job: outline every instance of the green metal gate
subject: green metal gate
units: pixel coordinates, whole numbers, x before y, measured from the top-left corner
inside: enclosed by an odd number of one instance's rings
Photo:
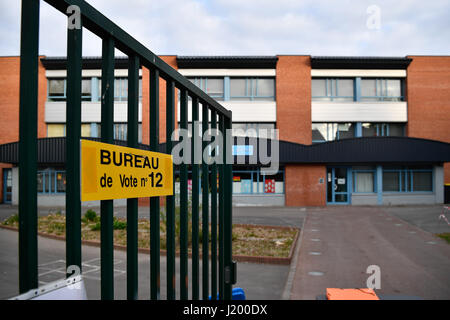
[[[212,128],[218,128],[223,132],[231,128],[231,113],[90,5],[83,0],[44,0],[65,15],[69,6],[74,5],[79,8],[81,28],[68,28],[67,41],[66,168],[67,176],[66,199],[66,267],[74,265],[82,267],[81,248],[80,155],[81,121],[82,39],[82,31],[84,27],[102,38],[101,142],[113,143],[114,66],[114,53],[115,47],[128,55],[128,130],[127,147],[138,147],[138,129],[139,69],[142,65],[150,70],[150,150],[159,152],[159,79],[164,79],[166,83],[166,152],[170,154],[174,143],[169,138],[175,129],[176,111],[175,88],[180,91],[180,128],[188,129],[188,97],[192,98],[192,120],[198,120],[200,103],[202,107],[202,132],[208,130],[208,119]],[[213,298],[231,300],[232,285],[236,277],[234,264],[232,260],[232,165],[225,161],[231,150],[231,146],[224,143],[224,149],[219,151],[224,163],[208,165],[202,158],[202,165],[191,164],[193,181],[192,204],[192,294],[188,292],[188,164],[180,164],[180,276],[179,291],[181,299],[208,299],[209,295]],[[37,224],[37,128],[38,92],[39,0],[22,0],[21,34],[20,89],[19,196],[19,289],[21,293],[38,287]],[[101,299],[114,299],[113,250],[113,200],[102,200],[101,208]],[[127,199],[127,299],[138,299],[138,259],[137,236],[138,199]],[[150,202],[150,251],[151,299],[160,299],[160,236],[159,232],[160,214],[160,197],[151,197]],[[166,198],[167,232],[167,299],[176,298],[175,243],[175,194]],[[199,244],[199,172],[201,168],[202,176],[202,200],[201,221],[204,231],[211,222],[211,240],[207,231],[202,233],[202,275],[199,274],[200,249]],[[200,281],[202,285],[202,295],[200,298]],[[211,266],[208,258],[211,253]]]

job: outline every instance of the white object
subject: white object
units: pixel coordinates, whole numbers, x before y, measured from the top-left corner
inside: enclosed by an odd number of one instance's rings
[[[87,297],[85,288],[84,281],[81,275],[70,277],[69,278],[55,281],[47,284],[43,286],[29,291],[25,293],[15,297],[8,299],[11,300],[87,300]]]

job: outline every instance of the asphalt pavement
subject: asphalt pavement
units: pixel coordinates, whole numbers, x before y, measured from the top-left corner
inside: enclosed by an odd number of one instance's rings
[[[441,206],[431,206],[419,208],[409,207],[371,207],[329,206],[320,210],[308,212],[302,234],[301,245],[292,286],[291,299],[314,299],[319,295],[325,294],[326,288],[366,288],[368,278],[374,275],[373,266],[378,267],[380,288],[374,291],[379,295],[393,298],[398,297],[416,299],[450,299],[450,245],[429,231],[445,231],[450,232],[450,227],[438,218]],[[428,221],[427,226],[428,231],[421,229],[415,225],[424,225],[420,221]],[[407,221],[397,217],[407,215]],[[409,217],[406,212],[416,212]]]
[[[291,267],[284,265],[279,265],[238,262],[237,267],[238,273],[236,286],[244,289],[247,299],[253,300],[258,299],[278,300],[282,298],[289,273]],[[0,284],[0,299],[4,299],[18,294],[18,232],[0,229]],[[307,209],[278,207],[280,208],[233,208],[233,222],[251,224],[301,226]],[[38,237],[39,279],[41,285],[63,278],[65,274],[65,243],[61,241]],[[83,274],[89,299],[100,299],[100,249],[92,246],[83,246],[82,250],[83,258]],[[124,251],[115,250],[114,254],[115,284],[115,299],[126,299],[126,255]],[[148,254],[139,254],[139,299],[150,299],[150,263]],[[166,298],[166,258],[161,256],[161,299]],[[18,211],[16,206],[0,205],[0,220],[5,219]],[[126,217],[126,207],[114,207],[114,216]],[[149,207],[139,207],[139,218],[145,218],[149,216]],[[48,208],[39,208],[39,214],[44,215],[58,211],[58,209]],[[179,294],[179,279],[177,279],[177,290]],[[175,266],[179,267],[178,258]],[[100,209],[92,208],[98,213]],[[84,213],[88,208],[83,208]],[[189,271],[191,264],[189,259]]]
[[[293,226],[303,228],[294,262],[289,266],[238,262],[238,281],[236,286],[244,288],[248,299],[313,299],[325,293],[326,288],[365,288],[368,277],[367,268],[374,265],[380,267],[381,289],[376,290],[377,294],[393,297],[406,297],[426,299],[450,299],[450,245],[434,235],[441,232],[450,232],[450,227],[440,217],[442,206],[370,206],[366,207],[350,206],[335,206],[307,208],[269,207],[233,207],[233,223]],[[0,298],[7,298],[18,294],[18,283],[17,232],[0,229]],[[61,241],[39,237],[39,280],[41,285],[64,277],[65,267],[65,243]],[[83,246],[83,273],[85,277],[88,299],[100,299],[100,248]],[[126,252],[116,250],[114,254],[115,267],[115,299],[126,299]],[[139,299],[148,299],[150,294],[150,267],[148,254],[139,254]],[[17,212],[17,207],[0,204],[0,220]],[[161,298],[165,299],[165,271],[166,265],[165,257],[161,257]],[[138,214],[142,219],[149,216],[149,207],[141,207]],[[125,216],[125,208],[117,206],[114,210],[115,216]],[[40,208],[39,214],[43,215],[56,211],[51,208]]]

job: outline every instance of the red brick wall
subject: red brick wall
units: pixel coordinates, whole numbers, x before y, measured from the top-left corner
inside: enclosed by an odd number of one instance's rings
[[[14,57],[0,57],[0,81],[2,84],[0,87],[0,144],[19,141],[19,107],[20,85],[20,57],[16,56]],[[38,137],[46,137],[46,128],[44,120],[45,104],[47,93],[47,83],[45,75],[45,70],[39,59],[38,82],[39,80],[38,91]],[[3,202],[3,168],[10,168],[11,164],[1,164],[0,165],[0,203]]]
[[[143,141],[144,145],[149,143],[149,87],[149,79],[150,73],[148,69],[144,67],[143,69],[142,82],[143,87],[142,108],[142,119]],[[160,78],[159,89],[160,89],[159,100],[159,118],[160,122],[159,124],[160,142],[165,142],[166,138],[166,81]],[[173,68],[177,70],[176,56],[159,56],[163,60]]]
[[[286,206],[326,206],[326,167],[323,165],[286,165],[285,170],[285,202]],[[319,183],[319,178],[323,178],[323,184]]]
[[[47,79],[45,73],[45,69],[43,65],[39,59],[39,67],[38,76],[39,80],[38,91],[38,138],[42,138],[47,136],[47,127],[45,123],[45,103],[47,99]],[[44,57],[45,56],[41,56],[40,59]]]
[[[444,141],[450,143],[450,57],[428,56],[409,56],[413,59],[407,70],[407,83],[408,121],[407,132],[408,136]],[[445,175],[445,183],[450,183],[450,163],[444,165]]]
[[[0,107],[1,111],[0,116],[0,144],[18,141],[19,131],[19,101],[20,57],[0,57],[0,81],[2,84],[0,87]],[[3,183],[4,179],[3,168],[8,168],[13,167],[9,164],[0,163],[0,203],[3,203]]]
[[[149,98],[150,96],[149,91],[150,80],[149,82],[150,73],[148,69],[144,67],[142,74],[142,84],[143,88],[142,99],[142,124],[143,138],[142,140],[144,144],[149,144],[149,130],[150,126],[149,121],[149,104],[150,106]],[[159,129],[160,141],[161,143],[166,141],[166,81],[161,78],[159,85],[159,106],[160,104],[159,113]],[[161,60],[162,59],[173,68],[177,70],[176,56],[160,56]],[[149,198],[139,198],[139,205],[149,205]],[[161,204],[164,203],[164,197],[161,197]],[[176,101],[177,96],[176,94],[175,101]]]
[[[277,64],[276,71],[277,123],[277,129],[279,129],[279,139],[302,144],[312,144],[311,117],[311,73],[310,56],[278,56],[279,59]]]
[[[0,87],[0,105],[1,109],[0,122],[0,144],[18,141],[19,135],[19,91],[20,69],[20,57],[0,57],[0,80],[2,84]]]

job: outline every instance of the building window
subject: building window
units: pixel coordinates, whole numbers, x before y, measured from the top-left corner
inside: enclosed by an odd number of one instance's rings
[[[128,132],[128,127],[127,123],[115,123],[113,129],[113,138],[116,140],[121,140],[125,141],[127,140]],[[142,141],[142,123],[138,123],[138,142],[141,143]]]
[[[114,100],[117,101],[127,101],[128,99],[128,78],[126,77],[116,77],[114,81]],[[102,88],[101,82],[101,78],[98,78],[98,86],[97,90],[98,94],[98,100],[101,100]],[[142,78],[139,78],[139,99],[142,100]]]
[[[255,134],[254,136],[262,138],[274,139],[276,138],[275,125],[274,123],[232,123],[232,136],[249,136]]]
[[[281,168],[276,175],[263,175],[260,167],[241,167],[237,169],[233,169],[233,181],[232,186],[233,190],[233,194],[245,195],[260,194],[258,195],[269,194],[284,194],[284,168]],[[175,194],[180,194],[180,172],[176,169],[174,172],[174,184]],[[192,172],[188,169],[188,192],[192,193]],[[200,194],[202,191],[201,174],[200,173],[198,186]],[[210,180],[209,184],[210,188],[212,183]]]
[[[47,137],[65,137],[66,135],[66,125],[64,124],[47,124]]]
[[[81,137],[92,137],[97,138],[101,137],[101,123],[82,123],[81,126]],[[66,137],[66,124],[47,124],[47,137]],[[142,125],[140,122],[139,127],[139,142],[143,141],[142,140]],[[122,123],[117,125],[123,125]],[[122,136],[119,134],[118,132],[118,136]],[[126,135],[125,138],[126,141]]]
[[[64,79],[48,79],[48,101],[65,101],[66,99],[66,80]]]
[[[48,79],[48,101],[66,101],[67,97],[67,80],[63,78],[59,78],[57,79]],[[91,78],[83,78],[81,85],[81,95],[82,101],[91,101],[92,97],[92,83]]]
[[[115,123],[114,126],[114,139],[117,140],[127,140],[127,124],[125,123]]]
[[[91,123],[83,123],[81,126],[81,136],[84,137],[92,137]]]
[[[397,192],[401,191],[400,188],[400,182],[401,172],[399,171],[383,171],[383,190],[384,192],[388,192],[392,191],[393,192]]]
[[[275,100],[275,79],[271,78],[230,78],[230,100],[239,101],[252,101],[254,100],[271,101]]]
[[[362,137],[377,136],[405,136],[405,123],[362,123]]]
[[[115,78],[114,85],[114,100],[117,101],[127,101],[128,97],[128,79],[126,78]]]
[[[189,80],[206,93],[216,100],[224,100],[224,78],[212,78],[200,77],[196,77],[194,78],[188,78]]]
[[[376,191],[375,182],[375,178],[376,172],[374,167],[368,166],[360,166],[358,167],[353,167],[354,189],[354,193],[372,193]]]
[[[92,80],[90,79],[82,79],[82,83],[81,87],[82,91],[82,101],[91,101],[92,99]]]
[[[233,194],[284,194],[284,169],[280,169],[276,175],[263,175],[261,169],[262,168],[249,168],[245,170],[239,169],[233,170]]]
[[[414,167],[389,167],[383,168],[383,192],[433,192],[433,175],[432,168],[420,166]]]
[[[364,79],[364,77],[361,81],[361,101],[402,101],[404,98],[402,92],[402,81],[399,79],[378,79],[370,78]]]
[[[355,135],[355,126],[351,123],[312,123],[312,142],[317,143],[337,140],[349,138],[353,138]]]
[[[354,101],[354,80],[350,78],[342,78],[338,79],[330,78],[312,78],[312,87],[311,92],[313,101]]]
[[[432,191],[433,189],[432,185],[433,181],[432,175],[432,171],[416,171],[411,171],[412,178],[411,176],[412,182],[412,191]]]
[[[227,101],[231,100],[238,101],[275,101],[275,78],[255,77],[194,77],[188,77],[189,80],[213,98],[220,101],[222,100]]]
[[[57,171],[53,169],[45,169],[47,170],[37,171],[37,189],[38,193],[48,194],[61,193],[65,193],[66,189],[66,175],[65,171]]]
[[[275,129],[275,123],[244,123],[232,122],[232,135],[240,137],[257,137],[270,139],[274,139],[277,137]],[[188,122],[188,131],[189,137],[192,137],[192,122]],[[202,124],[201,121],[198,125],[199,134],[202,134]],[[178,128],[182,128],[180,122],[178,122]],[[211,123],[209,123],[207,128],[211,128]]]

